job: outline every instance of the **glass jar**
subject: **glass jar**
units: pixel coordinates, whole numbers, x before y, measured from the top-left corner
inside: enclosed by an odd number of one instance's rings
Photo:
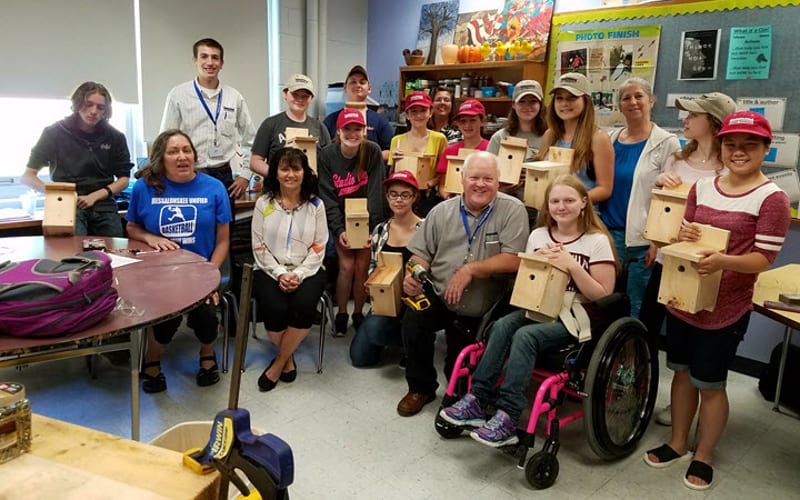
[[[22,453],[30,450],[31,442],[31,406],[29,400],[25,398],[25,387],[21,384],[0,382],[0,464],[17,457]]]

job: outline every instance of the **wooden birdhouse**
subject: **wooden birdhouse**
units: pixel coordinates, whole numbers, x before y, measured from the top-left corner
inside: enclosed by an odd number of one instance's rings
[[[688,191],[691,186],[685,183],[676,188],[652,189],[652,196],[645,227],[643,232],[644,236],[658,246],[666,245],[678,242],[678,234],[685,211]]]
[[[46,236],[72,236],[75,232],[75,224],[77,200],[76,183],[57,182],[45,184],[45,195],[44,216],[42,224],[42,233]]]
[[[524,191],[524,202],[525,206],[539,210],[544,206],[546,189],[555,178],[563,174],[569,173],[570,165],[567,163],[561,163],[548,160],[529,162],[522,164],[526,172]]]
[[[499,182],[509,184],[519,184],[521,176],[522,165],[526,158],[528,149],[528,140],[524,138],[514,137],[506,137],[500,144],[498,155],[498,161],[500,169],[500,175]]]
[[[412,172],[417,180],[420,190],[426,190],[428,182],[435,177],[433,172],[435,155],[429,153],[411,152],[405,152],[404,157],[395,163],[394,171],[400,171],[404,170]]]
[[[402,304],[401,298],[403,275],[403,258],[401,253],[389,252],[379,252],[378,257],[378,265],[365,283],[368,290],[373,314],[384,316],[395,317],[399,314]]]
[[[574,150],[570,148],[566,148],[556,147],[551,146],[548,150],[548,159],[555,162],[564,164],[571,165],[574,155]]]
[[[519,254],[521,261],[516,277],[510,301],[512,305],[519,307],[528,311],[527,317],[538,322],[551,322],[557,319],[562,307],[569,276],[567,269],[553,264],[548,258],[535,254]]]
[[[367,123],[367,106],[365,102],[347,101],[345,104],[345,108],[354,109],[360,111],[362,114],[364,119],[364,123]],[[366,135],[366,128],[365,133]]]
[[[684,241],[665,246],[661,249],[664,254],[663,270],[658,295],[658,302],[671,306],[679,310],[691,313],[695,313],[702,310],[713,311],[716,304],[722,272],[721,270],[706,276],[702,276],[698,273],[697,266],[702,257],[699,252],[703,250],[719,251],[724,252],[727,248],[730,234],[728,230],[716,228],[712,226],[702,225],[700,240],[695,242]]]
[[[366,198],[345,198],[345,231],[351,248],[356,249],[363,248],[367,242],[370,236],[369,225],[369,216]]]
[[[466,148],[461,148],[456,155],[447,155],[448,165],[445,179],[444,188],[445,192],[459,194],[463,192],[462,175],[462,170],[464,162],[468,155],[478,150]]]
[[[314,173],[317,173],[317,146],[318,138],[308,136],[302,137],[298,136],[286,141],[286,146],[295,148],[301,150],[306,156],[309,162],[309,166]]]

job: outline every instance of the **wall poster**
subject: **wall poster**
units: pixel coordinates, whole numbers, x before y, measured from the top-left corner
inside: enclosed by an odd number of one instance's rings
[[[681,52],[679,60],[678,80],[714,80],[717,76],[717,71],[721,29],[712,30],[686,31],[682,33]]]
[[[654,84],[658,50],[661,29],[660,25],[645,26],[591,30],[562,31],[558,35],[555,75],[571,72],[578,72],[586,75],[590,83],[597,124],[603,126],[623,125],[624,121],[617,102],[617,90],[626,79],[632,76],[640,77]]]

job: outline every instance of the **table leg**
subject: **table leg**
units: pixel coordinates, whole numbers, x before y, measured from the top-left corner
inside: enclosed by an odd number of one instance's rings
[[[780,397],[786,362],[787,360],[788,352],[791,341],[793,331],[788,325],[785,330],[784,339],[778,374],[773,410],[780,412]]]
[[[131,380],[131,435],[133,440],[140,441],[140,426],[139,373],[141,362],[141,358],[143,351],[143,345],[145,337],[144,333],[144,329],[138,329],[131,332],[129,341]]]

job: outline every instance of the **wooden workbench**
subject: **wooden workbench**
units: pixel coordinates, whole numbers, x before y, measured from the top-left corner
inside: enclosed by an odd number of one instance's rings
[[[217,500],[220,479],[217,471],[207,475],[198,475],[182,465],[181,453],[134,441],[39,415],[34,415],[32,423],[32,446],[30,452],[1,465],[0,499],[108,499],[198,499]]]

